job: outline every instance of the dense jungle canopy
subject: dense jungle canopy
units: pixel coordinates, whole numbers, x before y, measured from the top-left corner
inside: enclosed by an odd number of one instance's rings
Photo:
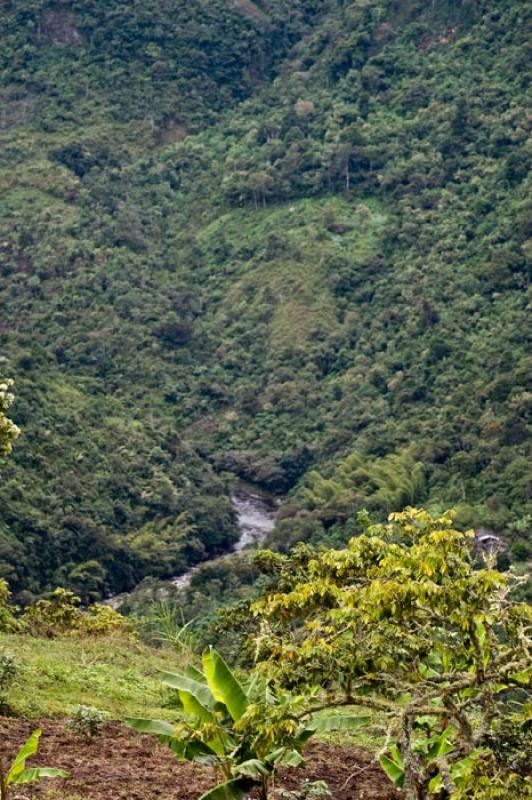
[[[528,467],[532,398],[527,330],[530,242],[528,4],[521,0],[261,0],[76,0],[6,0],[0,24],[0,372],[15,381],[17,399],[9,414],[23,432],[0,474],[0,571],[20,600],[61,584],[90,599],[131,588],[146,575],[167,577],[228,548],[237,535],[228,491],[234,474],[287,497],[280,524],[282,540],[323,541],[364,507],[377,519],[407,503],[458,508],[459,522],[491,528],[509,542],[515,561],[530,557],[531,486]]]

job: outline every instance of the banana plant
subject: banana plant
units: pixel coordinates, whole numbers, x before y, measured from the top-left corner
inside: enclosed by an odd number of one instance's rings
[[[40,767],[26,768],[26,760],[32,756],[37,752],[40,737],[42,733],[42,729],[38,729],[33,732],[19,751],[12,763],[6,768],[2,757],[0,757],[0,800],[9,800],[11,792],[11,786],[21,784],[39,781],[43,778],[69,777],[69,773],[63,770],[54,768]]]
[[[256,675],[244,686],[215,649],[211,648],[203,654],[203,672],[191,666],[182,674],[158,673],[165,685],[177,691],[186,718],[173,723],[161,720],[141,719],[127,719],[125,723],[140,733],[156,734],[161,741],[169,746],[178,759],[194,761],[215,766],[221,771],[224,780],[201,796],[200,800],[243,800],[253,788],[257,788],[260,800],[268,800],[271,780],[278,765],[297,767],[303,763],[302,750],[314,733],[340,729],[349,730],[367,723],[369,717],[337,716],[323,716],[307,714],[302,709],[304,698],[295,698],[286,693],[274,692],[265,679]]]

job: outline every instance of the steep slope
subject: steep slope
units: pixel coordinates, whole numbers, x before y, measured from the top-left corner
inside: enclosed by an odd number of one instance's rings
[[[51,3],[26,1],[10,7],[4,32],[2,157],[1,345],[19,392],[15,418],[26,432],[2,480],[2,570],[16,588],[37,591],[59,581],[93,597],[106,590],[128,588],[145,574],[167,575],[227,545],[234,533],[222,470],[230,470],[285,493],[316,464],[323,471],[355,449],[369,462],[393,453],[423,468],[423,502],[460,504],[462,516],[501,529],[523,519],[531,493],[526,473],[530,393],[526,335],[527,241],[526,4],[396,2],[144,3]]]

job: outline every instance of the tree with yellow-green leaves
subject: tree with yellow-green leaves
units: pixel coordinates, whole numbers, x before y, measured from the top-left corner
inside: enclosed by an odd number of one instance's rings
[[[511,599],[511,578],[496,571],[491,563],[475,564],[472,531],[464,533],[454,529],[452,512],[436,518],[421,510],[410,508],[390,516],[388,524],[370,526],[343,549],[317,551],[302,545],[287,557],[265,552],[261,557],[265,570],[276,575],[278,591],[256,602],[252,608],[261,625],[255,642],[258,663],[283,686],[298,690],[319,687],[324,693],[318,707],[351,706],[374,711],[373,724],[382,730],[381,765],[403,793],[405,800],[515,798],[527,797],[532,787],[527,774],[527,740],[532,732],[529,689],[532,670],[532,606]]]
[[[12,447],[12,443],[20,433],[19,429],[11,419],[6,416],[14,400],[14,396],[10,390],[14,382],[10,380],[0,378],[0,457],[8,455],[11,451]]]

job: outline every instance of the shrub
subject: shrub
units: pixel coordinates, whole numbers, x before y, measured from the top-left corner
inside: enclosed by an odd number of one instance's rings
[[[0,579],[0,631],[5,632],[15,632],[20,629],[21,625],[14,615],[16,608],[10,605],[9,602],[11,595],[7,582],[3,579]]]
[[[89,738],[97,736],[102,730],[105,725],[106,717],[104,713],[98,709],[81,704],[75,707],[72,717],[67,724],[70,729],[77,734]]]
[[[71,591],[61,588],[56,588],[49,599],[43,599],[27,609],[23,616],[23,621],[33,635],[52,637],[77,628],[80,611],[78,607],[81,599]]]
[[[279,794],[279,800],[318,800],[318,798],[332,798],[333,796],[330,791],[326,782],[321,780],[312,782],[305,780],[298,790],[293,791],[287,790],[281,790]]]
[[[48,599],[39,600],[35,605],[28,608],[22,619],[24,623],[33,635],[51,637],[74,632],[90,635],[103,635],[113,632],[131,630],[124,617],[110,607],[97,604],[85,611],[79,608],[80,598],[72,592],[58,587]]]
[[[255,674],[244,686],[216,651],[211,647],[203,656],[203,673],[190,666],[184,674],[162,673],[163,683],[177,690],[186,718],[173,724],[166,721],[142,719],[129,719],[125,722],[137,731],[158,735],[162,742],[168,744],[178,759],[208,763],[218,767],[224,776],[225,781],[202,796],[201,800],[241,800],[255,787],[260,800],[268,800],[272,777],[278,764],[295,767],[303,763],[301,752],[305,744],[315,733],[341,729],[349,731],[368,721],[368,717],[339,716],[317,717],[305,709],[306,699],[281,691],[275,692],[264,679]]]
[[[131,627],[126,618],[110,607],[99,604],[92,606],[85,612],[81,612],[78,621],[78,630],[89,635],[103,635],[111,633],[127,632],[131,632]]]
[[[19,662],[15,657],[8,653],[5,652],[0,654],[0,697],[2,697],[10,688],[14,682],[19,672]]]
[[[525,719],[525,693],[531,679],[532,607],[511,600],[509,578],[491,568],[478,569],[474,561],[473,532],[463,533],[452,528],[453,513],[436,518],[421,510],[408,508],[401,514],[391,514],[387,525],[371,526],[341,550],[315,551],[303,545],[287,558],[269,552],[262,555],[264,566],[277,575],[281,591],[255,603],[252,608],[260,620],[260,633],[255,642],[264,668],[287,688],[316,686],[328,691],[326,704],[369,707],[387,716],[387,732],[381,752],[381,766],[404,793],[405,800],[423,800],[459,790],[472,769],[477,777],[486,764],[485,780],[491,781],[490,752],[501,769],[501,782],[509,781],[526,796],[525,777],[515,770],[522,761],[515,749],[515,731],[505,732],[503,723],[509,713],[508,694]],[[513,753],[505,768],[503,754],[495,755],[495,746],[501,747],[504,740]],[[526,748],[520,739],[517,750]]]

